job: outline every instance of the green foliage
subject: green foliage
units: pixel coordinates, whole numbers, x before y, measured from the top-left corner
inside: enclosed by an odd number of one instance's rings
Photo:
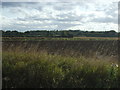
[[[13,31],[2,31],[2,36],[5,37],[58,37],[63,38],[61,37],[65,38],[64,37],[70,38],[77,37],[83,37],[81,36],[88,37],[118,37],[118,34],[120,34],[114,31],[115,30],[105,31],[88,31],[74,30],[60,30],[62,31],[55,30],[57,31],[53,30],[51,31],[43,30],[38,30],[34,31],[27,31],[23,32]]]
[[[23,41],[4,41],[3,43],[2,66],[3,72],[2,74],[3,88],[60,88],[91,88],[115,88],[120,87],[120,70],[118,66],[118,62],[113,60],[117,60],[118,49],[117,44],[118,46],[117,41],[37,41],[39,42],[33,41],[27,41],[29,42]]]
[[[9,51],[4,51],[3,54],[3,65],[2,63],[3,69],[3,80],[2,78],[3,84],[3,88],[59,88],[57,87],[66,88],[78,88],[76,87],[83,88],[110,88],[119,87],[120,81],[120,72],[118,68],[115,63],[113,64],[110,62],[106,60],[94,60],[90,58],[83,58],[85,57],[78,58],[66,56],[54,55],[48,54],[47,52],[37,53],[39,52],[26,52],[20,51],[16,53],[17,52],[12,51],[8,52]]]

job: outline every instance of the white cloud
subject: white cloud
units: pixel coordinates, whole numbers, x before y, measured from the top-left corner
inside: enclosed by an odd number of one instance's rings
[[[113,3],[113,2],[117,2],[117,0],[109,0],[111,1],[105,0],[99,0],[97,1],[93,0],[87,1],[89,0],[82,0],[79,2],[64,2],[63,4],[63,1],[58,2],[54,3],[56,2],[50,3],[52,2],[44,3],[46,2],[34,3],[23,3],[23,2],[16,5],[16,3],[3,3],[3,14],[2,12],[3,20],[3,29],[16,29],[20,30],[37,29],[46,29],[50,30],[55,29],[80,29],[98,30],[108,30],[113,29],[117,31],[117,23],[118,15],[117,8],[118,10],[117,3]]]
[[[90,31],[104,31],[102,30],[107,31],[112,30],[116,29],[114,30],[118,31],[118,25],[112,23],[106,24],[108,23],[95,23],[91,22],[84,25],[82,25],[74,26],[67,29],[70,30],[68,29],[72,29],[76,30],[74,29],[78,30],[78,29]],[[101,27],[101,28],[100,29],[100,27]],[[115,27],[115,28],[114,29],[114,27]]]

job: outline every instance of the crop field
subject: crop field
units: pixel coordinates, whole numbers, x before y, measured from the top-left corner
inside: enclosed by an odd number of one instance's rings
[[[13,37],[11,40],[5,39],[3,39],[2,44],[2,51],[3,49],[2,55],[3,77],[2,82],[3,80],[3,88],[119,88],[120,86],[120,73],[118,57],[119,55],[119,47],[118,49],[119,44],[118,40],[113,38],[106,40],[106,38],[104,39],[98,38],[100,39],[95,40],[95,38],[80,39],[72,40],[67,40],[60,38],[60,40],[54,39],[56,40],[33,40],[23,40],[15,38],[13,41]]]
[[[80,37],[66,38],[59,38],[55,37],[57,38],[53,37],[3,37],[3,39],[2,37],[3,41],[43,41],[52,40],[50,41],[56,40],[54,41],[63,40],[67,41],[66,40],[68,41],[69,39],[69,41],[74,40],[72,41],[76,40],[74,41],[85,40],[93,40],[91,41],[98,40],[118,40],[118,37]]]

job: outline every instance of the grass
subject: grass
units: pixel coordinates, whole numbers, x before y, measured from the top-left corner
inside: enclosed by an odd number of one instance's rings
[[[3,51],[3,58],[2,62],[3,74],[3,80],[2,78],[3,84],[3,88],[116,88],[120,87],[120,71],[117,62],[112,62],[104,58],[98,59],[93,58],[89,58],[82,56],[78,57],[66,56],[54,54],[55,55],[49,54],[48,53],[48,52],[42,50],[38,52],[34,51],[30,51],[26,52],[23,50],[19,48],[17,51],[17,49],[13,51],[12,50],[8,51]]]
[[[63,40],[68,41],[73,40],[74,41],[85,40],[90,41],[99,40],[103,41],[101,40],[109,40],[107,41],[112,40],[118,40],[118,37],[80,37],[66,38],[56,38],[52,37],[54,38],[50,37],[52,38],[42,37],[3,37],[2,40],[5,41],[49,41],[47,40],[54,41],[52,40],[56,41],[60,40],[59,41]]]
[[[21,41],[17,40],[19,41],[3,41],[2,44],[3,44],[2,51],[3,49],[2,56],[2,72],[3,70],[2,77],[2,83],[3,88],[119,88],[120,86],[120,71],[119,66],[118,59],[117,55],[119,54],[118,51],[118,42],[115,40],[109,40],[111,41],[106,40],[100,41],[102,40],[90,41],[64,41],[66,40],[60,41],[29,41]]]
[[[42,51],[44,50],[51,54],[58,54],[58,55],[60,54],[68,56],[76,56],[76,57],[81,55],[86,57],[93,56],[97,55],[99,57],[97,58],[102,57],[106,57],[117,56],[119,51],[118,50],[118,41],[113,40],[109,41],[106,40],[102,41],[97,40],[95,41],[68,41],[62,40],[64,41],[4,41],[2,42],[3,46],[3,51],[9,50],[13,51],[20,48],[20,49],[24,51],[28,51],[32,49],[32,51],[34,51],[38,52],[42,50]]]

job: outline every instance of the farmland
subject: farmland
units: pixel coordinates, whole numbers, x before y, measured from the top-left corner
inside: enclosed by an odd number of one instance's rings
[[[5,40],[2,42],[3,46],[2,48],[3,50],[3,66],[3,88],[56,88],[77,88],[75,87],[84,88],[110,88],[119,87],[120,82],[120,73],[118,65],[118,49],[118,41],[116,40],[87,40],[39,40],[34,41],[32,40],[26,40],[28,41],[20,40],[22,41],[15,39],[17,40]]]
[[[93,40],[91,41],[98,40],[102,40],[100,41],[107,40],[118,40],[118,37],[81,37],[67,38],[60,38],[48,37],[50,38],[46,37],[3,37],[2,40],[5,41],[49,41],[47,40],[51,41],[55,40],[54,41],[60,40],[64,41],[63,40],[67,41],[65,40],[69,41],[73,41],[86,40]]]
[[[79,41],[69,41],[71,40],[67,41],[63,40],[64,41],[59,40],[61,41],[57,40],[59,41],[3,41],[3,51],[10,50],[8,49],[15,50],[18,48],[21,48],[22,50],[27,51],[32,49],[34,51],[38,51],[38,52],[42,50],[44,50],[48,52],[48,53],[52,53],[57,54],[57,53],[61,55],[61,54],[65,55],[74,54],[73,56],[78,54],[79,56],[80,54],[83,55],[94,56],[94,54],[97,54],[107,56],[117,56],[118,50],[118,41],[115,40],[111,41],[113,40],[107,41],[108,40],[102,41],[97,40],[92,41],[88,41],[87,39],[87,41],[83,40]],[[68,54],[65,54],[66,53]]]

